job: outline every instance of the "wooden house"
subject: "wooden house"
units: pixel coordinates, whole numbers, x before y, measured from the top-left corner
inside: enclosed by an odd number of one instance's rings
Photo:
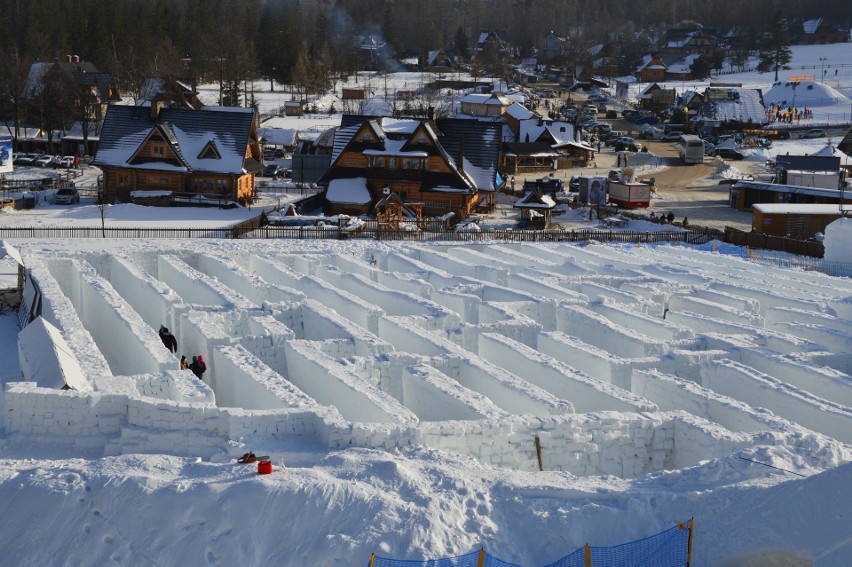
[[[848,42],[850,38],[848,30],[842,30],[832,25],[823,18],[819,18],[810,20],[803,22],[801,32],[798,39],[798,43],[809,44],[822,44]]]
[[[660,81],[664,81],[666,77],[667,67],[660,56],[645,55],[642,64],[636,69],[636,75],[640,82],[648,82],[655,83]]]
[[[145,80],[139,94],[139,103],[155,104],[161,101],[165,107],[199,109],[204,106],[197,96],[197,92],[190,83],[170,78],[151,77]]]
[[[567,38],[556,35],[552,30],[541,40],[539,50],[541,61],[550,61],[561,56],[565,53],[567,45]]]
[[[842,216],[847,216],[852,209],[847,205],[841,207],[836,204],[767,203],[752,205],[753,220],[752,227],[753,231],[769,235],[794,238],[802,240],[814,238],[817,232],[824,233],[827,225]]]
[[[701,29],[688,30],[684,29],[672,29],[667,32],[667,37],[665,42],[661,47],[661,53],[666,54],[673,55],[677,57],[683,57],[689,54],[697,52],[706,57],[711,57],[717,48],[718,42],[716,36]]]
[[[302,116],[304,113],[304,102],[297,100],[293,100],[289,101],[284,101],[284,114],[287,116]]]
[[[445,71],[452,70],[454,66],[452,58],[443,50],[439,49],[428,52],[426,57],[425,68],[432,71]]]
[[[535,119],[520,120],[518,134],[514,140],[505,142],[501,158],[501,169],[506,175],[533,172],[544,172],[564,168],[586,165],[594,159],[594,148],[585,143],[576,141],[574,126],[566,122]]]
[[[497,118],[501,117],[509,106],[513,104],[513,101],[507,98],[503,93],[496,92],[489,94],[469,94],[461,99],[461,113],[472,116],[483,117],[492,117]]]
[[[76,119],[89,119],[98,123],[103,119],[108,104],[122,100],[115,81],[110,73],[100,72],[93,63],[84,61],[78,56],[67,55],[65,60],[37,61],[31,65],[22,98],[27,101],[34,101],[40,97],[47,83],[54,81],[62,82],[69,101],[76,114]]]
[[[497,159],[500,140],[501,125],[473,120],[446,119],[435,121],[344,115],[335,136],[331,165],[318,183],[326,187],[324,207],[325,214],[375,215],[375,204],[390,194],[396,194],[404,204],[419,204],[424,214],[436,216],[452,212],[464,219],[479,205],[484,193],[492,196],[495,189]]]
[[[254,177],[261,169],[261,153],[254,110],[249,108],[211,107],[200,110],[165,108],[160,103],[147,107],[110,105],[102,128],[99,147],[92,164],[103,170],[103,194],[107,202],[130,201],[134,192],[148,191],[169,192],[175,200],[189,199],[199,202],[210,200],[219,204],[223,201],[250,202],[254,197]]]

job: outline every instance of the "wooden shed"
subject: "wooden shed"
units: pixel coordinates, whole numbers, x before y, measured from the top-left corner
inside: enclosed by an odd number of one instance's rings
[[[852,212],[852,206],[848,205],[841,206],[837,204],[770,203],[761,203],[752,206],[753,220],[752,227],[755,232],[776,236],[804,239],[812,239],[817,232],[824,232],[827,225],[839,218]]]

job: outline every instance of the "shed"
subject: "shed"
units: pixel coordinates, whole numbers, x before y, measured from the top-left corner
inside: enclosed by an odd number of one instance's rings
[[[538,189],[527,193],[512,206],[520,210],[520,219],[519,228],[531,228],[544,229],[548,228],[551,223],[552,217],[552,211],[555,207],[556,203],[554,199],[547,195],[543,195]]]
[[[730,191],[730,205],[740,210],[747,211],[755,204],[778,203],[813,203],[836,204],[842,201],[847,204],[852,203],[852,195],[844,194],[840,189],[826,189],[815,187],[808,187],[751,181],[741,181],[732,185]]]
[[[802,240],[814,238],[817,232],[824,232],[827,225],[852,211],[852,206],[847,205],[825,204],[780,203],[761,203],[752,206],[753,220],[752,227],[755,232],[776,236],[797,238]]]

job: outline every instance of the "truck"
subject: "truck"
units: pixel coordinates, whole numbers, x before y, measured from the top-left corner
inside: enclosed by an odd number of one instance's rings
[[[627,208],[643,208],[650,206],[650,198],[652,189],[652,185],[645,183],[637,183],[609,180],[608,184],[609,202],[614,205]]]

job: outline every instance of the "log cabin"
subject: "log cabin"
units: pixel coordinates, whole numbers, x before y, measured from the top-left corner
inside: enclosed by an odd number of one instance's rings
[[[92,164],[103,169],[103,198],[107,203],[132,201],[132,193],[147,191],[170,193],[175,200],[191,200],[220,204],[224,201],[250,203],[254,198],[254,177],[262,170],[260,145],[258,140],[256,115],[252,108],[208,107],[198,110],[179,108],[163,108],[162,103],[149,106],[110,106],[102,128],[99,147]]]

